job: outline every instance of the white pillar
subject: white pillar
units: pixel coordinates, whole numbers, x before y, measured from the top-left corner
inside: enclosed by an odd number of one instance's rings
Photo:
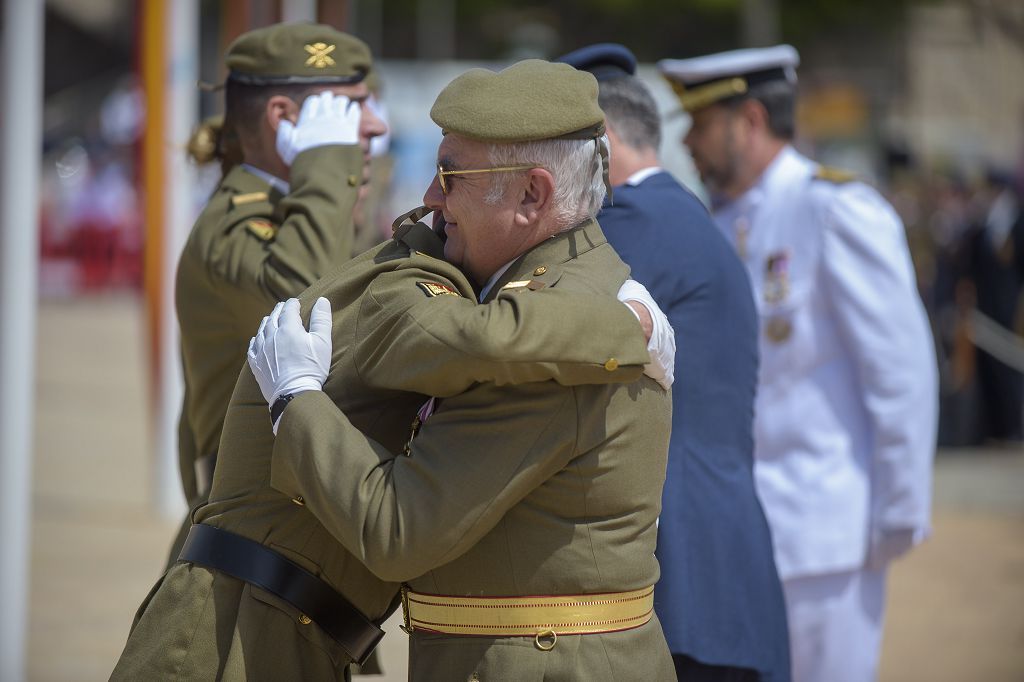
[[[168,138],[166,144],[166,217],[164,239],[160,311],[160,396],[156,414],[158,459],[155,485],[157,510],[164,518],[183,519],[186,508],[182,493],[178,463],[177,424],[182,402],[183,386],[179,338],[174,299],[174,285],[177,263],[195,217],[195,173],[184,152],[191,132],[197,122],[198,102],[198,47],[199,21],[198,0],[178,0],[168,4],[168,90],[166,118]]]
[[[0,679],[15,682],[26,678],[31,511],[32,437],[34,422],[34,383],[39,243],[39,186],[41,143],[43,43],[44,39],[43,0],[4,0],[2,48],[4,107],[2,117],[0,212],[0,378],[0,553],[0,600],[5,614],[0,619]]]
[[[282,0],[281,7],[281,16],[283,22],[309,22],[316,21],[317,8],[317,4],[316,0]]]

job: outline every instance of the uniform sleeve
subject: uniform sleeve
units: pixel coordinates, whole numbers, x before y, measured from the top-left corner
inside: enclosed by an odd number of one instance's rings
[[[933,341],[916,285],[902,224],[890,206],[870,188],[859,183],[830,189],[835,192],[824,204],[823,263],[824,283],[834,316],[848,351],[854,355],[871,433],[871,528],[873,537],[895,530],[927,531],[930,517],[932,469],[937,425],[937,369]]]
[[[355,372],[371,388],[399,390],[440,397],[458,394],[476,383],[489,382],[501,385],[553,380],[565,385],[618,383],[637,380],[649,358],[642,329],[629,309],[615,299],[567,292],[555,288],[502,294],[488,304],[477,304],[473,299],[456,295],[427,296],[421,289],[416,274],[408,273],[399,278],[378,279],[364,297],[354,336],[352,357]]]
[[[547,383],[537,383],[507,388],[482,385],[444,403],[412,442],[412,455],[395,457],[354,428],[342,412],[320,391],[299,394],[284,412],[274,447],[270,485],[290,497],[300,496],[333,536],[383,580],[400,581],[417,577],[458,557],[491,530],[511,507],[568,464],[574,453],[578,421],[574,390]]]
[[[349,259],[353,240],[353,210],[362,178],[363,154],[358,145],[329,145],[304,151],[297,156],[290,170],[290,193],[279,202],[275,214],[266,221],[274,236],[248,229],[249,216],[236,217],[234,213],[228,213],[226,229],[230,233],[220,246],[221,252],[214,255],[213,260],[226,284],[239,289],[238,304],[242,309],[240,319],[260,318],[279,301],[298,294],[322,276],[330,268]]]

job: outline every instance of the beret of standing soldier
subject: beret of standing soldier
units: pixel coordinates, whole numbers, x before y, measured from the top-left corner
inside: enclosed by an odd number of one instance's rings
[[[654,551],[670,428],[671,395],[648,376],[629,384],[566,387],[552,381],[518,385],[477,384],[424,406],[404,456],[391,456],[385,444],[368,439],[316,383],[333,380],[317,361],[301,362],[278,381],[273,364],[256,356],[249,363],[263,380],[264,398],[282,405],[271,471],[271,486],[288,496],[298,496],[342,544],[382,579],[406,582],[402,603],[409,632],[411,679],[672,679],[672,661],[652,605],[658,566]],[[423,202],[444,218],[445,258],[464,269],[484,303],[509,296],[523,302],[538,300],[548,292],[572,292],[599,298],[613,295],[629,274],[594,219],[606,191],[604,123],[594,78],[567,65],[528,59],[497,73],[477,68],[458,77],[440,93],[430,113],[445,135],[438,149],[438,169]],[[262,328],[254,343],[274,345],[276,357],[300,355],[310,342],[297,315],[283,316]],[[546,324],[566,330],[575,344],[587,342],[590,327],[552,318]],[[297,392],[287,396],[288,375],[305,377]],[[411,356],[395,371],[413,371],[423,360]],[[604,368],[615,372],[619,362],[611,357]]]
[[[372,68],[371,52],[361,40],[327,26],[312,24],[282,24],[247,32],[232,43],[226,53],[225,114],[219,125],[205,125],[193,140],[193,153],[219,156],[226,173],[190,233],[178,266],[175,295],[181,338],[185,393],[179,425],[179,465],[185,494],[190,510],[207,498],[226,407],[253,328],[278,300],[300,293],[331,267],[349,259],[353,237],[352,210],[360,193],[365,191],[370,140],[387,129],[366,105],[369,94],[365,81]],[[174,562],[189,523],[186,518],[168,559]]]

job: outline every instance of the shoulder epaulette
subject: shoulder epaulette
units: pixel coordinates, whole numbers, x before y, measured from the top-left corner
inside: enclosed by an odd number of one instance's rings
[[[259,201],[266,201],[269,197],[268,193],[263,191],[240,194],[237,194],[231,197],[231,206],[235,207]]]
[[[842,184],[854,181],[858,178],[854,173],[838,168],[826,166],[820,166],[813,177],[816,180],[820,180],[836,184]]]

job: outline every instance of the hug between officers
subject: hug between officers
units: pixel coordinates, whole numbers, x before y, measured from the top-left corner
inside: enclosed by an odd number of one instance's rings
[[[684,141],[707,193],[707,203],[668,172],[661,157],[663,116],[630,48],[614,42],[584,46],[551,61],[529,58],[496,67],[466,69],[441,88],[428,111],[440,141],[420,207],[406,205],[376,246],[354,254],[357,232],[379,212],[388,177],[370,173],[372,150],[390,132],[379,99],[382,75],[363,40],[325,25],[281,23],[241,34],[225,54],[224,117],[202,129],[224,174],[193,228],[179,262],[175,289],[185,387],[179,433],[180,474],[190,510],[159,579],[139,608],[111,680],[341,680],[389,668],[374,652],[389,616],[400,614],[411,680],[639,680],[865,682],[877,677],[889,564],[929,536],[938,393],[934,341],[917,291],[902,222],[881,194],[849,174],[814,162],[794,149],[798,53],[788,45],[658,61],[657,69],[691,123]]]

